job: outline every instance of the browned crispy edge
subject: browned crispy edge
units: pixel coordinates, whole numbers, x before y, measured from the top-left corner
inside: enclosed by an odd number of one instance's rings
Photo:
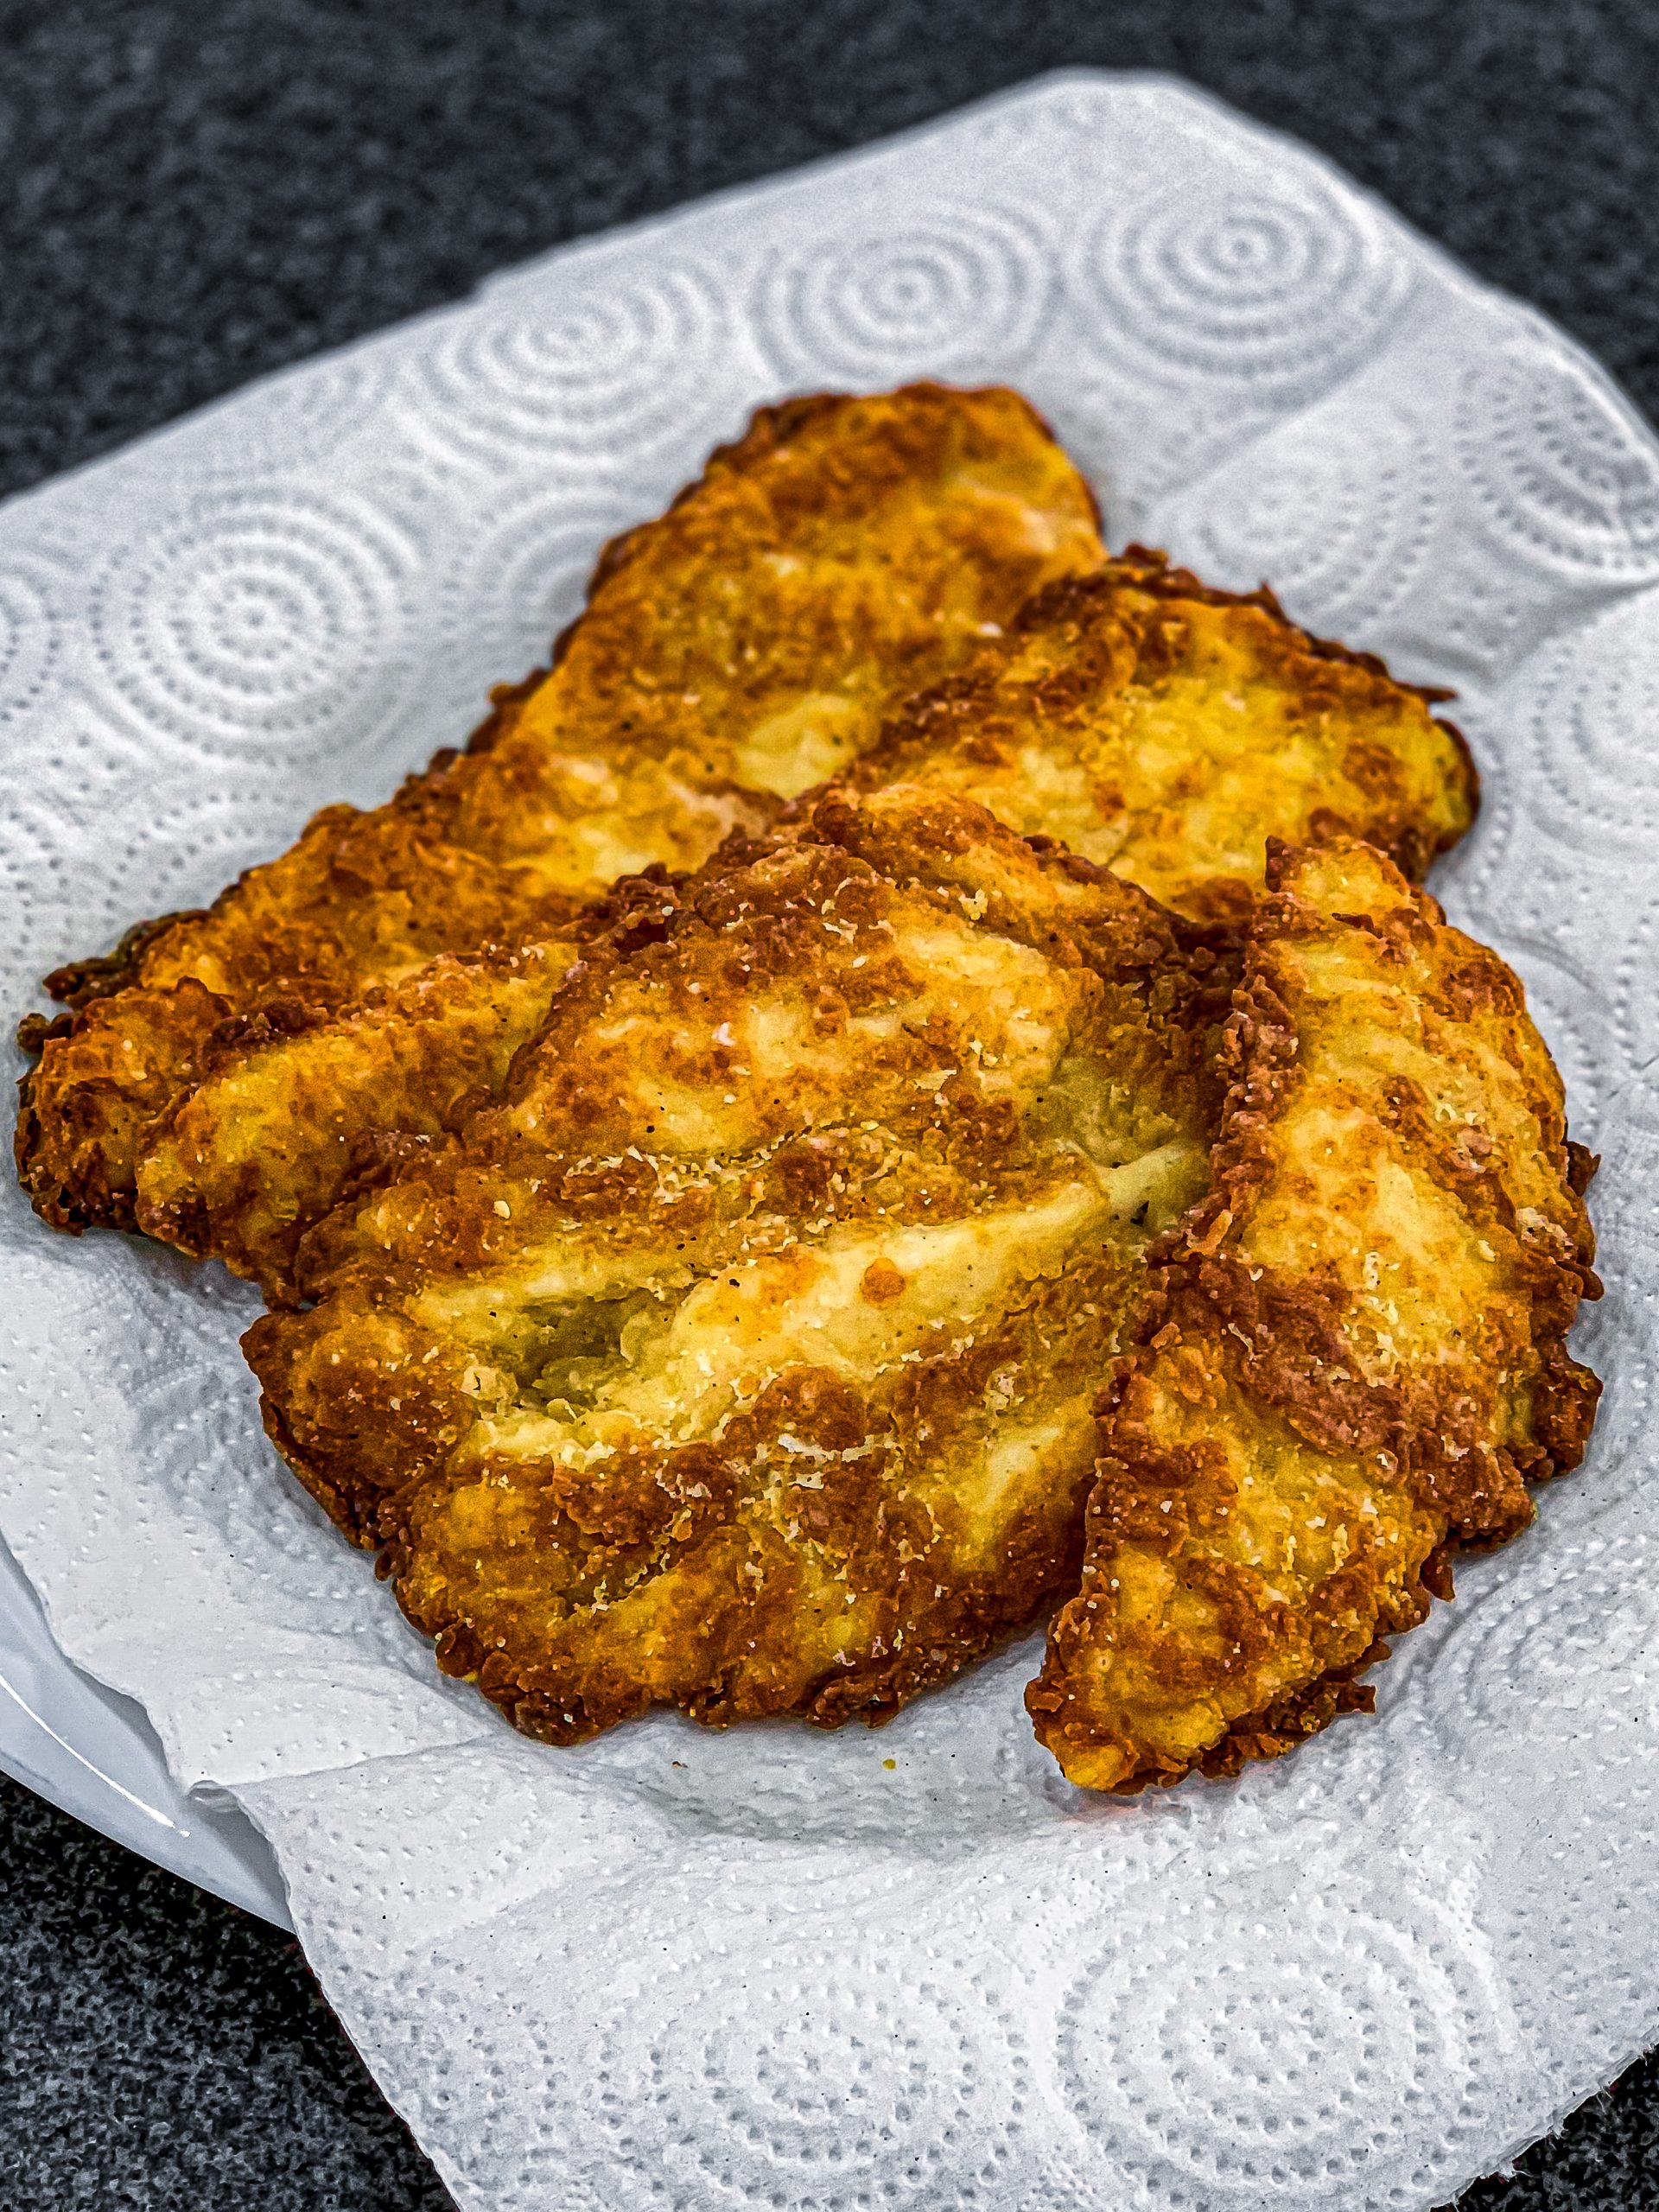
[[[1126,585],[1154,597],[1173,601],[1185,600],[1212,607],[1252,607],[1262,610],[1300,641],[1314,658],[1354,666],[1433,707],[1455,699],[1458,693],[1447,687],[1413,683],[1395,676],[1382,656],[1316,635],[1292,620],[1269,585],[1264,582],[1249,592],[1236,592],[1206,584],[1188,569],[1173,564],[1166,551],[1132,542],[1096,572],[1059,578],[1033,596],[1015,619],[1016,632],[1038,631],[1073,607],[1081,608],[1107,588]],[[1481,779],[1463,731],[1446,717],[1431,718],[1452,742],[1461,769],[1471,827],[1481,804]],[[1433,859],[1458,842],[1462,833],[1438,840],[1415,867],[1395,855],[1403,871],[1420,882]]]
[[[1167,552],[1132,541],[1119,556],[1109,556],[1103,573],[1132,572],[1135,586],[1156,596],[1194,601],[1213,606],[1245,605],[1259,607],[1298,636],[1317,657],[1357,665],[1432,704],[1455,699],[1457,692],[1449,687],[1415,684],[1395,677],[1380,656],[1317,636],[1291,619],[1270,586],[1264,582],[1248,593],[1204,584],[1193,572],[1172,563]],[[1034,597],[1040,599],[1073,579],[1061,578]]]
[[[849,394],[826,393],[794,397],[757,410],[741,436],[712,450],[703,471],[746,471],[771,452],[784,449],[814,423],[847,404]],[[1019,403],[1039,432],[1056,446],[1059,443],[1051,423],[1021,394],[1007,386],[959,386],[938,379],[920,379],[900,387],[905,392],[950,398],[1002,391]],[[588,589],[588,598],[632,558],[637,540],[654,524],[647,521],[615,536],[601,550]],[[683,486],[658,520],[674,513],[698,489],[699,478]],[[1078,474],[1089,499],[1095,529],[1103,536],[1103,518],[1094,489]],[[567,629],[555,646],[555,662],[567,636]]]

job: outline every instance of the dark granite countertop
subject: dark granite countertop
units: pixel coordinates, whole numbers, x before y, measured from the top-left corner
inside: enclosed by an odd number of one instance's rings
[[[615,0],[600,6],[474,0],[0,0],[0,491],[69,467],[263,372],[463,293],[486,272],[563,239],[878,136],[1060,64],[1173,68],[1323,149],[1484,276],[1535,302],[1594,349],[1649,415],[1659,412],[1659,9],[1646,0]],[[146,2212],[434,2212],[449,2202],[328,2014],[292,1942],[156,1871],[13,1787],[0,1783],[0,2204],[35,2212],[136,2206]],[[1650,2057],[1466,2204],[1497,2212],[1659,2207],[1659,2063]]]

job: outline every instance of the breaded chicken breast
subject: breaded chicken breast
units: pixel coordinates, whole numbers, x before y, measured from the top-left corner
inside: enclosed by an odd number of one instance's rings
[[[1471,825],[1478,783],[1462,736],[1429,709],[1449,694],[1398,683],[1379,659],[1313,638],[1290,623],[1267,588],[1245,596],[1210,588],[1156,553],[1134,547],[1090,574],[1063,579],[1040,594],[966,671],[910,702],[850,773],[863,789],[896,779],[938,785],[973,798],[1021,833],[1051,836],[1193,918],[1245,919],[1262,884],[1268,839],[1304,840],[1345,831],[1382,849],[1414,881]]]
[[[1229,1093],[1206,1196],[1154,1251],[1135,1350],[1107,1395],[1082,1586],[1056,1619],[1042,1675],[1027,1696],[1039,1735],[1074,1783],[1123,1792],[1277,1753],[1372,1695],[1357,1678],[1451,1588],[1450,1560],[1459,1545],[1503,1542],[1531,1520],[1528,1483],[1573,1468],[1583,1453],[1599,1385],[1564,1349],[1581,1297],[1598,1294],[1583,1191],[1594,1162],[1566,1141],[1560,1083],[1513,974],[1497,956],[1465,936],[1378,851],[1349,838],[1275,853],[1224,1052]]]
[[[885,397],[804,399],[765,410],[664,516],[615,541],[599,562],[585,613],[556,647],[553,668],[496,693],[494,711],[463,754],[444,753],[378,810],[327,807],[286,855],[245,874],[207,911],[143,925],[114,956],[60,969],[46,986],[71,1014],[24,1024],[41,1063],[26,1082],[16,1141],[18,1166],[39,1213],[57,1226],[135,1225],[136,1164],[149,1129],[191,1094],[205,1065],[246,1105],[238,1055],[280,1030],[305,1030],[318,1063],[315,1017],[356,1007],[369,990],[398,988],[431,960],[558,939],[613,879],[655,863],[695,868],[732,830],[760,828],[780,800],[822,780],[871,742],[895,702],[949,671],[1046,581],[1098,563],[1102,551],[1092,496],[1031,408],[1014,393],[918,385]],[[459,1005],[457,1051],[432,1084],[405,1084],[401,1102],[419,1130],[446,1125],[477,1064],[467,1039],[492,1021],[513,1027],[516,991],[469,995],[448,972],[416,988],[410,1014],[432,1044],[434,1003]],[[188,1246],[216,1200],[171,1187],[152,1200],[152,1225],[175,1218]],[[288,1149],[339,1135],[308,1106]],[[357,1033],[378,1070],[382,1017],[372,1009]],[[362,1070],[343,1046],[340,1073]]]
[[[635,912],[624,945],[597,947],[563,986],[499,1106],[312,1234],[302,1259],[311,1311],[268,1314],[246,1338],[273,1440],[343,1529],[382,1551],[399,1602],[439,1655],[533,1735],[572,1741],[659,1702],[711,1720],[798,1711],[824,1723],[887,1714],[1074,1586],[1096,1446],[1091,1408],[1137,1285],[1140,1251],[1201,1189],[1218,1101],[1210,1068],[1233,976],[1224,935],[1185,924],[1085,861],[1032,848],[954,795],[894,790],[824,797],[795,839],[725,859],[663,899],[654,938]]]

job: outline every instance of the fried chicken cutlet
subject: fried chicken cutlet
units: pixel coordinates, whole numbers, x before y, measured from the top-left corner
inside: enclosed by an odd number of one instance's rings
[[[664,899],[658,942],[595,952],[563,986],[501,1104],[478,1114],[461,1139],[313,1233],[304,1258],[312,1310],[267,1314],[245,1338],[273,1440],[340,1526],[382,1553],[399,1601],[451,1674],[468,1677],[529,1733],[573,1741],[660,1702],[712,1721],[797,1711],[823,1723],[888,1713],[1074,1586],[1096,1446],[1091,1408],[1139,1276],[1138,1252],[1201,1188],[1217,1102],[1211,1066],[1232,978],[1225,942],[1073,856],[1033,849],[952,794],[828,794],[795,838],[721,861]]]
[[[1460,733],[1429,712],[1447,693],[1397,683],[1379,659],[1314,638],[1289,621],[1268,588],[1242,595],[1209,588],[1158,553],[1134,546],[1094,571],[1050,585],[968,670],[911,702],[849,774],[864,789],[896,780],[939,785],[973,798],[1022,834],[1051,836],[1192,918],[1248,919],[1271,837],[1295,842],[1344,830],[1384,849],[1414,882],[1469,830],[1478,802],[1478,779]]]
[[[1014,392],[919,385],[884,397],[806,398],[763,410],[660,519],[619,537],[601,557],[584,613],[556,646],[553,668],[496,693],[494,710],[463,754],[442,753],[380,809],[325,808],[283,857],[248,872],[207,910],[142,925],[113,956],[61,969],[46,986],[72,1013],[23,1025],[41,1063],[26,1080],[16,1139],[18,1166],[38,1212],[58,1227],[136,1226],[135,1173],[149,1129],[192,1095],[200,1057],[258,1119],[237,1071],[247,1052],[300,1032],[308,1039],[310,1093],[292,1142],[299,1213],[315,1205],[316,1146],[339,1152],[326,1094],[343,1084],[349,1126],[387,1059],[382,1044],[407,1013],[423,1066],[397,1102],[418,1128],[446,1127],[480,1075],[503,1065],[523,1009],[522,972],[461,968],[419,978],[429,961],[558,939],[615,878],[654,864],[695,868],[732,830],[761,827],[779,801],[821,781],[870,742],[896,702],[947,672],[1043,583],[1103,556],[1092,495],[1033,410]],[[153,1198],[149,1225],[194,1249],[212,1248],[214,1198],[171,1187]],[[331,1059],[317,1021],[416,978],[408,1006],[376,1000]],[[433,1049],[448,1019],[459,1039],[453,1056]]]
[[[1386,846],[1414,876],[1469,826],[1476,781],[1460,737],[1428,711],[1435,696],[1395,683],[1378,662],[1312,639],[1287,621],[1267,592],[1241,596],[1213,591],[1139,549],[1090,575],[1057,581],[978,652],[966,672],[919,695],[848,775],[865,790],[898,779],[934,784],[969,795],[1020,832],[1056,837],[1191,915],[1241,916],[1261,882],[1267,839],[1345,825]],[[153,1235],[259,1277],[273,1300],[286,1299],[298,1239],[340,1190],[354,1154],[381,1131],[453,1126],[454,1102],[476,1087],[499,1090],[513,1049],[533,1033],[569,954],[563,944],[503,963],[437,963],[397,991],[304,1033],[233,1043],[220,1074],[211,1059],[196,1090],[152,1130],[137,1160],[137,1221]]]
[[[1107,1396],[1082,1587],[1056,1618],[1042,1675],[1027,1695],[1039,1734],[1074,1783],[1122,1792],[1278,1753],[1373,1694],[1356,1678],[1451,1589],[1449,1560],[1459,1546],[1502,1543],[1533,1517],[1527,1483],[1573,1469],[1582,1456],[1600,1386],[1564,1349],[1580,1298],[1599,1294],[1583,1192],[1594,1161],[1566,1140],[1560,1080],[1505,963],[1457,930],[1375,849],[1343,839],[1275,855],[1223,1054],[1230,1085],[1207,1194],[1153,1254],[1137,1344]]]

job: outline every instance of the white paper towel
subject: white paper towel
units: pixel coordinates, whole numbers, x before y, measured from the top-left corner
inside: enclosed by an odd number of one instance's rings
[[[788,391],[933,376],[1012,380],[1033,397],[1103,491],[1111,538],[1147,537],[1230,584],[1272,577],[1296,617],[1458,688],[1488,790],[1480,826],[1438,882],[1453,912],[1516,961],[1567,1075],[1575,1128],[1608,1154],[1594,1197],[1611,1294],[1581,1333],[1609,1387],[1589,1464],[1379,1675],[1379,1710],[1240,1780],[1120,1806],[1072,1793],[1033,1741],[1019,1700],[1034,1641],[870,1733],[767,1726],[715,1736],[664,1715],[571,1753],[525,1744],[453,1683],[263,1444],[235,1339],[256,1301],[222,1275],[128,1240],[54,1238],[6,1195],[0,1521],[73,1658],[146,1703],[181,1780],[231,1789],[272,1838],[306,1948],[353,2037],[469,2212],[690,2211],[1432,2206],[1537,2133],[1659,2033],[1659,1518],[1648,1405],[1659,1109],[1641,1072],[1659,1051],[1659,446],[1592,365],[1531,313],[1478,287],[1313,157],[1167,83],[1068,76],[893,144],[538,263],[461,307],[269,383],[0,512],[0,858],[10,873],[0,996],[21,1009],[39,973],[147,914],[202,900],[331,798],[376,800],[543,650],[607,533],[654,512],[754,404]]]

